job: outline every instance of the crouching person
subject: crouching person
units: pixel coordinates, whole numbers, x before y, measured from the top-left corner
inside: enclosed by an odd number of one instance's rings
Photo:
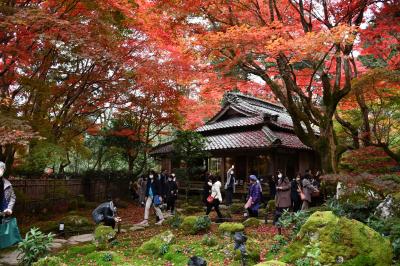
[[[116,223],[121,222],[121,218],[116,216],[116,208],[114,205],[113,201],[109,201],[101,204],[92,212],[93,221],[94,220],[96,224],[98,224],[102,223],[106,226],[111,226],[114,230]]]

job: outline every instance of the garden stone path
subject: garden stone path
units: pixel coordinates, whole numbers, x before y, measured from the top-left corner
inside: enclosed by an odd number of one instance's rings
[[[68,243],[69,245],[73,245],[88,242],[90,242],[94,240],[94,235],[92,234],[83,234],[81,235],[73,236],[68,239]]]
[[[9,251],[11,252],[4,253],[0,259],[0,265],[10,265],[15,266],[13,265],[18,265],[18,257],[20,253],[19,254],[18,250],[13,250],[15,251]]]

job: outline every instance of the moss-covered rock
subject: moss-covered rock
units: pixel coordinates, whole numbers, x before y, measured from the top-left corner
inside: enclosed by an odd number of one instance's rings
[[[243,225],[246,227],[256,227],[262,224],[263,222],[263,221],[254,217],[251,217],[249,218],[243,222]]]
[[[357,263],[361,261],[364,266],[374,265],[377,266],[387,266],[391,265],[392,259],[392,249],[389,241],[372,229],[358,221],[336,216],[330,211],[324,212],[316,212],[310,216],[306,222],[302,227],[295,241],[291,243],[285,253],[286,253],[282,260],[286,262],[294,262],[298,259],[306,257],[310,255],[323,265],[334,265],[340,260],[342,264],[351,265],[362,265]]]
[[[224,232],[231,233],[239,232],[244,230],[244,225],[241,223],[226,222],[219,225],[218,230],[222,233],[226,233]]]
[[[145,242],[139,247],[137,251],[139,254],[160,256],[164,254],[168,248],[168,246],[174,243],[175,243],[176,239],[172,232],[170,231],[166,231],[161,234],[157,235],[153,237],[149,240]]]
[[[94,234],[94,242],[97,248],[100,249],[105,249],[109,247],[109,242],[116,237],[116,232],[112,227],[108,226],[101,225],[97,227],[96,228]]]
[[[270,260],[270,261],[263,262],[255,265],[256,266],[284,266],[288,265],[286,263],[274,260]]]
[[[185,233],[193,234],[193,235],[206,230],[210,228],[211,222],[208,216],[188,216],[184,218],[182,223],[180,227]]]
[[[45,257],[38,260],[38,261],[32,264],[32,266],[66,266],[66,264],[62,262],[62,260],[60,258],[56,257]]]

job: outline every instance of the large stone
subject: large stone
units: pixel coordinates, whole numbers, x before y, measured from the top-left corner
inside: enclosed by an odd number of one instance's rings
[[[64,245],[64,244],[57,242],[53,242],[52,244],[51,242],[50,249],[51,250],[56,250],[61,249]]]
[[[164,247],[169,245],[175,243],[176,239],[172,232],[170,231],[166,231],[162,233],[153,237],[149,240],[143,243],[137,251],[139,254],[146,255],[150,255],[161,256],[163,253],[163,249]]]
[[[336,216],[331,211],[320,212],[318,211],[311,215],[301,229],[295,241],[290,244],[282,261],[294,263],[299,259],[304,258],[316,259],[323,265],[334,265],[340,262],[346,265],[363,265],[388,266],[392,264],[392,249],[389,240],[383,237],[378,233],[364,224],[358,221]]]
[[[94,240],[94,235],[92,234],[83,234],[81,235],[73,236],[68,239],[68,243],[71,244],[77,244],[81,243],[90,242]]]
[[[13,265],[18,265],[18,258],[22,257],[21,256],[19,251],[17,250],[13,250],[15,251],[12,251],[2,254],[2,256],[0,259],[0,265],[10,265],[15,266]]]

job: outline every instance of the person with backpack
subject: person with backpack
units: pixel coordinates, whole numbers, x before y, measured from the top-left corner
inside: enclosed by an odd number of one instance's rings
[[[121,218],[116,216],[117,210],[111,198],[108,201],[101,204],[97,207],[95,209],[92,213],[92,217],[96,224],[98,224],[102,223],[106,226],[111,226],[114,230],[116,223],[121,222]]]
[[[137,225],[145,226],[149,225],[148,221],[150,208],[153,206],[154,209],[159,220],[156,224],[157,225],[161,225],[164,221],[164,217],[160,208],[163,199],[161,195],[162,194],[162,190],[159,179],[156,177],[158,177],[154,171],[151,171],[149,175],[146,187],[145,196],[145,205],[144,220]]]

